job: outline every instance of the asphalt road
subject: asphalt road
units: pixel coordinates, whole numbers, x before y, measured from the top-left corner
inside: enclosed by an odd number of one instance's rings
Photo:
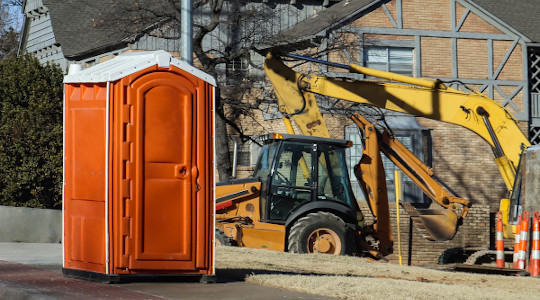
[[[188,282],[140,282],[117,284],[109,284],[66,278],[61,274],[62,264],[62,244],[32,243],[0,243],[0,299],[145,299],[199,299],[230,300],[258,299],[262,300],[287,299],[308,299],[312,300],[335,299],[326,297],[294,292],[282,289],[266,287],[247,283],[243,281],[244,274],[240,274],[227,270],[216,269],[217,282],[209,284]]]

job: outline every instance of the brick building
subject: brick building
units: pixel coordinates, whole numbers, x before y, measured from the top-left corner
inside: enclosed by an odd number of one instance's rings
[[[325,59],[335,62],[356,64],[417,77],[438,78],[452,87],[464,91],[479,91],[500,103],[514,116],[523,132],[528,135],[533,143],[538,143],[538,116],[536,112],[538,93],[538,41],[540,37],[536,29],[539,24],[535,16],[540,8],[530,1],[444,0],[421,1],[405,0],[388,1],[343,1],[322,12],[316,17],[300,23],[275,37],[277,42],[301,53],[320,52],[331,48],[337,43],[357,45],[336,51],[329,51]],[[395,133],[425,162],[432,165],[439,176],[463,197],[471,200],[474,205],[471,214],[454,240],[450,242],[427,244],[418,239],[419,247],[413,247],[413,262],[422,263],[432,262],[436,255],[451,247],[490,247],[489,225],[499,205],[499,200],[507,195],[507,190],[494,162],[491,147],[477,135],[458,126],[424,118],[416,118],[417,125],[410,121],[396,122]],[[350,131],[349,124],[344,116],[326,114],[329,126],[336,137],[354,138],[355,133]],[[341,75],[334,69],[321,67],[321,73],[327,76]],[[410,202],[422,202],[417,192],[411,191]],[[392,188],[393,177],[387,177],[388,187]],[[386,165],[387,173],[391,175],[392,166]]]

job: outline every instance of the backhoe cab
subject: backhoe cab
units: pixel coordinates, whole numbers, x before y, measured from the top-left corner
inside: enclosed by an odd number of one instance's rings
[[[363,219],[352,192],[345,159],[345,149],[353,144],[344,140],[284,134],[269,134],[261,149],[254,173],[252,177],[218,184],[216,194],[217,226],[216,239],[219,244],[232,244],[254,248],[262,248],[300,253],[352,254],[356,247],[356,229]]]

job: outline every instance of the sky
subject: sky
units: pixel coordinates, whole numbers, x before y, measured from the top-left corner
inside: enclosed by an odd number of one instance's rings
[[[8,5],[8,10],[9,14],[13,17],[13,22],[10,23],[5,26],[7,27],[11,26],[17,30],[21,30],[23,23],[23,18],[22,9],[20,6]],[[0,4],[1,3],[5,1],[0,0]]]

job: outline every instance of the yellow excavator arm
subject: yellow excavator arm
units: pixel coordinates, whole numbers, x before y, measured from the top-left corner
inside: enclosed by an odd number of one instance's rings
[[[387,80],[401,82],[402,84],[375,82],[311,75],[305,75],[296,72],[285,65],[279,57],[269,53],[265,61],[265,73],[272,83],[277,95],[280,109],[286,118],[292,118],[305,135],[328,136],[328,131],[316,102],[314,94],[318,94],[363,104],[367,104],[399,112],[459,125],[473,131],[491,145],[495,155],[495,160],[508,190],[512,190],[521,151],[520,145],[529,146],[529,142],[518,126],[516,121],[506,109],[493,100],[478,92],[468,93],[453,89],[436,80],[422,79],[367,68],[355,65],[343,65],[315,60],[318,62],[330,64],[335,67],[346,68],[351,73],[359,73]]]

